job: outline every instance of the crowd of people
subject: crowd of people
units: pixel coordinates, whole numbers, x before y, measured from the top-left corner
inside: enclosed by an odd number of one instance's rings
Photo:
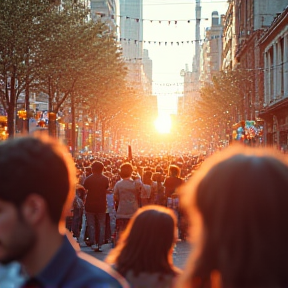
[[[91,247],[94,251],[101,251],[102,244],[113,241],[117,241],[121,232],[125,229],[130,219],[139,207],[155,204],[168,207],[174,210],[178,219],[179,238],[185,241],[187,225],[185,216],[179,205],[179,198],[177,192],[177,188],[191,177],[192,173],[196,171],[204,160],[204,154],[196,154],[176,156],[175,155],[165,156],[137,156],[129,160],[129,158],[101,153],[93,155],[78,157],[74,159],[76,167],[78,171],[78,181],[80,186],[76,191],[74,203],[79,204],[81,211],[81,215],[86,211],[86,219],[81,223],[82,215],[79,217],[79,208],[74,205],[71,229],[75,237],[83,243],[83,238],[86,234],[86,244]],[[87,232],[80,238],[80,231],[85,229],[87,224]],[[86,190],[87,198],[85,195]]]
[[[288,160],[273,149],[238,146],[230,147],[205,159],[201,156],[157,156],[126,158],[102,154],[74,159],[57,140],[43,136],[23,136],[0,143],[0,271],[10,271],[13,264],[13,277],[1,279],[4,273],[0,273],[0,287],[71,287],[194,288],[216,287],[225,288],[288,287],[288,281]],[[115,246],[103,262],[82,252],[79,245],[65,227],[71,208],[74,214],[71,229],[79,243],[87,232],[89,244],[93,250],[101,252],[101,246],[106,241],[107,212],[115,210],[115,227],[109,227],[117,236]],[[194,244],[184,269],[180,270],[173,265],[172,251],[179,236],[181,216],[187,220],[187,240]]]

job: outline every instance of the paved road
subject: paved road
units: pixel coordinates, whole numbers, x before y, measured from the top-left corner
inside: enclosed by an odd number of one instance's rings
[[[182,269],[184,266],[189,253],[190,253],[191,249],[191,248],[190,244],[184,241],[178,241],[174,250],[173,255],[173,261],[175,266]],[[87,245],[80,246],[82,251],[83,251],[95,257],[100,260],[104,260],[107,255],[111,249],[111,244],[106,244],[102,246],[103,252],[94,252],[91,248],[86,246]]]

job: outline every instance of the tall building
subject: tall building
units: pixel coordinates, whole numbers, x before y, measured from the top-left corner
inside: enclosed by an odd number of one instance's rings
[[[153,63],[151,59],[149,57],[149,51],[146,49],[144,49],[143,52],[143,66],[144,72],[146,76],[146,81],[145,90],[146,90],[148,94],[152,94],[152,79]]]
[[[263,76],[264,70],[258,68],[262,66],[261,61],[263,55],[259,47],[259,40],[262,34],[270,27],[273,20],[276,16],[281,14],[283,10],[287,5],[287,0],[262,0],[246,1],[234,0],[235,9],[236,13],[235,22],[236,51],[235,56],[236,68],[245,73],[248,78],[243,89],[243,110],[240,116],[244,119],[257,119],[261,106],[261,101],[262,95],[260,88],[263,84]],[[276,52],[275,57],[279,57]]]
[[[199,80],[200,72],[200,30],[201,12],[201,0],[196,0],[195,13],[196,17],[195,34],[196,38],[195,45],[195,54],[193,60],[192,69],[196,74],[195,78],[198,78]]]
[[[120,0],[120,40],[123,50],[123,54],[124,58],[131,60],[137,60],[142,58],[143,48],[143,0]]]
[[[223,58],[222,66],[222,70],[232,70],[234,67],[236,63],[235,62],[236,44],[237,44],[235,35],[235,21],[236,9],[234,1],[229,1],[229,5],[225,15],[224,17],[223,26],[223,50],[222,54]]]
[[[100,19],[105,22],[109,24],[110,28],[116,32],[118,7],[118,0],[90,0],[91,16],[92,19],[97,20],[95,19]]]
[[[149,57],[147,52],[143,53],[143,0],[120,0],[120,41],[122,48],[124,60],[126,62],[128,70],[127,80],[128,84],[132,86],[137,89],[140,89],[149,94],[152,89],[152,63]]]
[[[195,29],[195,53],[193,59],[192,67],[192,71],[189,71],[187,66],[181,70],[180,74],[184,79],[184,91],[182,105],[184,110],[186,106],[191,106],[199,98],[200,78],[200,63],[201,45],[200,34],[201,12],[201,0],[196,0],[195,13],[196,22]]]
[[[208,82],[212,81],[213,77],[221,70],[222,62],[222,38],[223,28],[222,17],[220,18],[217,11],[213,11],[212,14],[212,20],[211,27],[207,28],[205,32],[205,37],[206,41],[202,45],[201,69],[200,76],[201,82]]]
[[[273,146],[287,153],[288,153],[288,4],[283,12],[276,16],[271,25],[261,36],[259,42],[261,54],[263,58],[262,63],[264,67],[263,76],[263,82],[260,101],[261,104],[259,116],[265,120],[265,140],[266,144]]]

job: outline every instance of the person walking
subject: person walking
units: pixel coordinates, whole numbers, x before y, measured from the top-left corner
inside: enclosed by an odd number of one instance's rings
[[[152,171],[148,170],[149,171],[145,171],[143,175],[143,182],[144,190],[141,191],[141,205],[142,207],[149,204],[155,204],[155,196],[157,192],[157,183],[152,180],[152,175],[153,175]]]
[[[85,179],[83,187],[87,190],[87,195],[85,205],[85,210],[87,222],[89,239],[89,244],[94,251],[98,252],[102,252],[101,246],[104,242],[105,238],[106,209],[107,204],[106,197],[106,193],[108,193],[109,183],[109,178],[103,175],[104,166],[102,162],[98,161],[94,161],[91,165],[92,174]]]
[[[102,287],[113,288],[129,287],[128,282],[108,265],[82,252],[69,231],[66,236],[65,219],[70,211],[75,192],[76,174],[75,165],[68,151],[57,140],[44,135],[36,137],[29,136],[9,139],[0,144],[0,257],[0,263],[7,264],[16,261],[20,262],[27,277],[23,287],[89,287],[93,288]]]
[[[136,180],[133,180],[131,176],[132,176],[133,168],[131,164],[127,162],[128,163],[123,163],[120,167],[120,175],[121,179],[115,184],[114,189],[114,198],[116,205],[116,237],[115,241],[117,241],[121,232],[125,229],[130,219],[138,209],[140,205],[140,200],[141,190],[144,189],[143,185],[140,179],[140,175]]]

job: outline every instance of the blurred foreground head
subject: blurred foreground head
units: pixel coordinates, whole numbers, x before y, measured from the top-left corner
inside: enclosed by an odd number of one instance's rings
[[[242,147],[233,147],[212,156],[203,163],[201,167],[187,183],[180,190],[182,197],[182,204],[186,206],[186,211],[190,213],[191,229],[191,239],[195,246],[186,266],[184,276],[178,287],[227,287],[231,288],[258,287],[288,287],[288,170],[287,157],[273,150]]]
[[[20,209],[22,205],[30,195],[38,195],[44,200],[47,212],[52,222],[57,225],[64,216],[66,207],[69,210],[71,201],[74,195],[75,183],[75,168],[71,156],[65,148],[58,141],[47,136],[41,135],[38,137],[26,136],[8,140],[0,144],[0,200],[9,202]]]

